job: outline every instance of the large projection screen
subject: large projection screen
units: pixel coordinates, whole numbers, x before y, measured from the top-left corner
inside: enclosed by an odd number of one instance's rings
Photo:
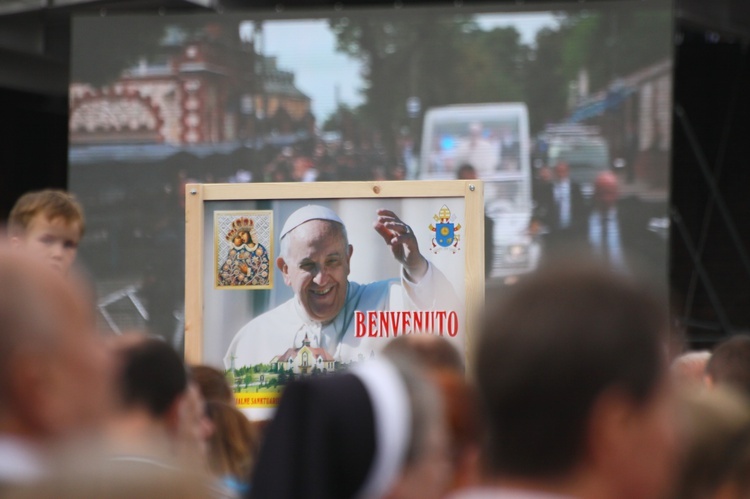
[[[606,259],[617,269],[642,275],[667,289],[668,201],[672,87],[672,6],[670,1],[643,1],[539,4],[532,6],[482,4],[481,10],[466,6],[233,12],[218,14],[77,17],[73,24],[70,112],[69,186],[86,208],[87,231],[80,248],[80,263],[95,281],[102,324],[114,332],[143,327],[182,347],[184,314],[185,185],[189,183],[298,182],[423,179],[436,180],[476,175],[485,182],[486,273],[489,282],[508,287],[549,257],[566,252]],[[271,300],[266,289],[239,291],[250,304]]]

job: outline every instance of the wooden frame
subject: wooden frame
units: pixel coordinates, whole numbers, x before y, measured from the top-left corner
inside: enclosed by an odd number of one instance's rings
[[[216,212],[255,212],[267,210],[273,213],[273,237],[269,245],[269,262],[275,265],[279,231],[290,211],[304,204],[330,204],[340,210],[349,234],[349,241],[355,248],[352,258],[350,280],[380,279],[388,266],[399,266],[389,251],[381,249],[378,244],[386,245],[378,234],[380,243],[373,243],[371,237],[375,211],[365,217],[366,223],[359,223],[365,213],[374,206],[404,211],[402,218],[412,229],[419,242],[420,251],[434,267],[445,273],[460,299],[456,307],[462,307],[460,333],[464,354],[470,351],[471,332],[475,330],[479,311],[484,299],[484,206],[482,181],[439,181],[221,184],[187,184],[186,189],[186,262],[185,359],[190,364],[204,363],[221,367],[220,353],[228,347],[228,338],[235,334],[240,326],[265,311],[278,307],[282,298],[274,299],[276,295],[291,295],[291,291],[284,283],[282,272],[275,268],[277,275],[265,291],[251,289],[240,293],[217,288],[211,274],[216,265],[216,239],[220,236],[213,226]],[[438,240],[441,227],[450,237],[451,244]],[[356,272],[361,276],[357,279],[352,279]],[[450,221],[439,217],[451,216]]]

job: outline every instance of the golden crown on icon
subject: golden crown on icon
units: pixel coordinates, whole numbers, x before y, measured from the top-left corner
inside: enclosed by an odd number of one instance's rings
[[[252,234],[254,230],[254,221],[246,217],[240,217],[232,222],[230,230],[226,233],[226,239],[231,242],[235,237],[239,236],[243,232],[247,232]]]

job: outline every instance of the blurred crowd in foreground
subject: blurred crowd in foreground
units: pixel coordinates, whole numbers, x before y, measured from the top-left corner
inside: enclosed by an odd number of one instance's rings
[[[734,335],[711,352],[685,352],[665,306],[645,286],[603,268],[573,262],[545,266],[501,294],[488,290],[484,315],[470,337],[469,370],[454,347],[435,335],[410,335],[391,341],[379,357],[341,374],[297,381],[287,386],[273,420],[252,423],[237,409],[223,372],[208,366],[185,365],[180,355],[163,341],[138,331],[112,338],[96,331],[91,287],[71,266],[85,224],[74,200],[61,193],[22,198],[9,218],[9,239],[0,244],[0,494],[10,498],[148,497],[217,498],[553,498],[614,499],[745,498],[750,494],[750,336]]]

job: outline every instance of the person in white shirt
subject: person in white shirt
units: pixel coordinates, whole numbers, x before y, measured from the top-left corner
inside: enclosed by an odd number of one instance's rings
[[[619,196],[619,181],[613,172],[603,172],[597,176],[594,183],[593,204],[588,223],[588,239],[594,254],[609,264],[615,269],[622,271],[627,271],[623,247],[621,221],[617,203]]]
[[[371,357],[384,345],[387,338],[357,335],[357,328],[363,329],[362,317],[354,312],[432,310],[444,312],[458,307],[458,299],[448,279],[420,253],[417,240],[410,227],[390,210],[378,210],[374,227],[402,267],[401,277],[361,284],[348,280],[353,247],[349,243],[343,221],[335,212],[324,206],[308,205],[290,215],[280,233],[280,255],[276,261],[285,283],[295,291],[293,298],[247,323],[234,337],[224,358],[225,368],[230,369],[271,363],[272,359],[292,348],[310,347],[317,358],[332,359],[340,363],[358,362]],[[457,335],[450,340],[461,341],[461,335]],[[429,318],[437,320],[448,319],[441,316]]]
[[[500,162],[500,144],[492,141],[484,137],[482,125],[476,121],[469,126],[469,135],[459,140],[457,147],[455,161],[457,165],[467,163],[475,167],[480,176],[490,175],[497,172]]]
[[[568,164],[563,161],[555,165],[554,172],[553,194],[555,206],[551,229],[558,231],[574,231],[581,226],[582,219],[582,215],[585,209],[582,193],[579,185],[575,182],[571,180],[569,174],[570,168]]]

